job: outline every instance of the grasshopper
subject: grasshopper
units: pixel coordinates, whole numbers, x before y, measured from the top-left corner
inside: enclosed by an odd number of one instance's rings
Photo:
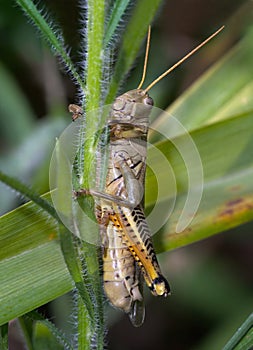
[[[152,82],[147,88],[142,89],[145,78],[150,40],[150,27],[149,27],[144,66],[142,79],[137,89],[129,91],[116,98],[111,110],[108,122],[110,136],[109,151],[109,161],[105,187],[103,192],[93,189],[81,189],[76,192],[76,196],[85,195],[91,195],[96,198],[96,217],[99,224],[103,248],[103,276],[105,293],[112,305],[122,310],[128,314],[134,326],[139,326],[143,323],[145,312],[142,293],[142,276],[153,295],[167,297],[170,293],[170,286],[161,272],[152,243],[151,234],[146,221],[143,206],[143,200],[146,163],[146,144],[149,125],[149,117],[153,104],[152,98],[148,95],[148,91],[163,78],[209,41],[221,31],[222,27]],[[70,105],[69,109],[73,114],[73,120],[83,113],[81,108],[75,105]]]

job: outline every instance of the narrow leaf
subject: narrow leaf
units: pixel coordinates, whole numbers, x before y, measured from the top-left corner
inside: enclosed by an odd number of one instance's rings
[[[104,43],[105,48],[109,42],[113,37],[117,27],[119,26],[121,20],[123,15],[126,10],[126,9],[130,3],[130,0],[117,0],[113,2],[113,8],[112,8],[109,20],[107,27]]]
[[[12,319],[22,315],[64,294],[74,288],[62,255],[57,237],[57,228],[56,223],[51,216],[42,211],[36,204],[30,202],[15,210],[1,217],[0,249],[0,275],[6,277],[1,279],[0,290],[0,324],[2,325]]]
[[[253,155],[253,112],[228,119],[218,123],[204,127],[191,133],[190,135],[200,155],[204,174],[204,181],[202,185],[197,180],[198,172],[202,170],[193,161],[192,150],[189,146],[188,134],[182,135],[155,145],[166,157],[173,172],[171,173],[166,170],[166,162],[161,165],[151,149],[149,161],[153,168],[158,168],[163,173],[167,172],[167,183],[170,189],[175,177],[177,186],[176,201],[175,208],[170,208],[172,198],[164,199],[163,211],[167,213],[171,209],[172,213],[167,223],[154,239],[160,251],[166,250],[178,247],[226,230],[253,219],[253,165],[252,161]],[[188,226],[182,231],[178,233],[178,226],[180,222],[180,217],[188,197],[200,190],[203,185],[203,195],[198,209],[195,213],[192,208],[188,208]],[[154,174],[148,172],[147,177],[148,187],[146,193],[146,201],[149,207],[156,199],[156,192],[148,190],[156,188],[156,179]],[[192,174],[190,184],[188,174]]]
[[[58,216],[54,208],[51,204],[41,197],[33,190],[24,184],[19,181],[19,180],[9,176],[0,171],[0,181],[1,181],[16,191],[20,194],[35,202],[38,205],[46,211],[53,217],[58,220]]]
[[[28,134],[33,129],[34,123],[34,117],[30,107],[25,97],[20,90],[17,83],[14,79],[1,63],[0,66],[0,74],[1,78],[0,83],[0,111],[2,116],[1,121],[1,131],[8,142],[16,145],[25,138]]]
[[[107,96],[106,101],[107,104],[112,103],[119,88],[125,78],[125,76],[128,72],[132,66],[136,58],[140,48],[141,44],[147,33],[148,26],[152,21],[161,3],[161,0],[139,0],[136,5],[133,11],[132,16],[128,24],[122,39],[122,43],[115,68],[112,80],[110,84],[110,89]]]
[[[66,51],[63,40],[63,36],[59,29],[50,23],[47,22],[45,18],[37,8],[31,0],[16,0],[17,4],[22,8],[25,13],[32,21],[35,25],[40,31],[42,35],[47,41],[51,46],[55,54],[59,55],[73,77],[79,84],[80,86],[84,88],[84,83],[80,77],[73,64],[69,56]]]
[[[253,346],[253,314],[251,314],[247,319],[240,327],[229,341],[224,347],[223,350],[248,350],[252,348]]]
[[[34,322],[35,324],[34,336],[33,341],[35,345],[36,349],[41,347],[44,341],[48,341],[52,349],[57,349],[72,350],[73,348],[69,341],[63,333],[51,322],[35,311],[33,311],[23,316],[23,319]],[[48,348],[44,345],[43,349]],[[40,326],[43,325],[43,327]]]
[[[253,27],[249,27],[247,33],[238,44],[222,59],[213,66],[170,106],[165,112],[176,117],[184,126],[189,131],[193,130],[207,124],[214,123],[240,113],[246,113],[253,109],[252,96],[253,87],[252,80],[253,41]],[[166,121],[167,115],[163,114],[154,122],[153,127],[166,127]]]

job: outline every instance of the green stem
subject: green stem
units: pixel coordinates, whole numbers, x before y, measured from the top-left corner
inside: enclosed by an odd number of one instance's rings
[[[85,90],[86,104],[85,104],[87,112],[96,109],[100,106],[101,94],[102,63],[103,59],[102,55],[103,49],[104,27],[105,10],[104,5],[105,7],[104,0],[89,0],[88,2],[87,43],[87,49],[88,53],[87,58],[87,67],[86,88]],[[93,122],[88,120],[87,123],[87,127]]]
[[[90,282],[86,276],[86,272],[87,266],[81,266],[81,257],[76,246],[73,241],[72,233],[66,229],[62,224],[59,228],[60,233],[60,237],[61,247],[64,257],[66,263],[69,271],[72,277],[78,291],[83,301],[86,306],[89,317],[92,320],[94,317],[94,308],[91,295],[93,294],[89,287],[90,287]],[[82,263],[86,265],[86,260]],[[84,281],[85,275],[86,277],[86,281]]]
[[[85,120],[85,133],[84,156],[83,181],[80,185],[85,188],[89,188],[90,183],[89,179],[93,177],[94,171],[95,147],[96,140],[95,136],[99,127],[99,121],[100,117],[99,113],[90,113],[100,107],[101,99],[101,86],[103,62],[103,46],[104,30],[105,8],[105,4],[104,0],[96,0],[98,1],[88,0],[87,41],[87,70],[86,77],[85,100],[86,119]]]
[[[103,349],[104,335],[104,319],[103,294],[99,272],[99,265],[98,252],[96,246],[83,242],[73,241],[73,235],[62,225],[60,225],[60,236],[61,246],[64,258],[79,294],[78,295],[77,309],[78,339],[78,349],[89,349],[88,345],[95,341],[98,349]]]
[[[84,188],[90,188],[91,181],[94,176],[95,152],[98,128],[102,128],[99,124],[100,116],[99,112],[91,113],[100,107],[101,103],[101,87],[103,64],[103,46],[104,34],[105,12],[105,4],[104,0],[96,0],[98,1],[88,0],[88,7],[87,36],[87,63],[85,97],[85,106],[86,115],[84,129],[85,140],[83,152],[83,161],[80,163],[84,166],[81,172],[83,174],[80,186]],[[93,319],[96,323],[94,331],[95,341],[98,349],[103,349],[104,333],[104,318],[103,295],[99,264],[99,252],[96,246],[83,242],[82,247],[82,253],[84,257],[85,267],[87,275],[91,279],[90,292],[93,302],[93,306],[95,314]],[[83,321],[80,318],[79,323]]]
[[[78,298],[77,303],[77,308],[78,312],[77,316],[78,322],[78,350],[89,349],[93,348],[92,347],[92,334],[89,320],[87,316],[87,309],[86,309],[82,299],[81,298],[80,294],[78,294],[77,297]]]
[[[105,326],[104,321],[104,304],[102,283],[102,279],[99,272],[100,270],[100,256],[99,258],[100,252],[100,247],[83,242],[83,247],[82,247],[88,274],[92,281],[93,297],[94,308],[96,324],[95,325],[95,335],[96,339],[97,349],[103,349],[104,343]]]

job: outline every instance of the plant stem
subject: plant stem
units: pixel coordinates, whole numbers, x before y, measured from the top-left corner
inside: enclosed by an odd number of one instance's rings
[[[101,101],[101,86],[103,63],[103,48],[104,28],[105,8],[105,4],[103,0],[96,0],[98,1],[88,0],[87,43],[87,57],[86,76],[85,99],[85,107],[86,115],[84,128],[85,128],[84,160],[83,176],[83,180],[80,185],[84,188],[89,188],[91,183],[89,180],[94,177],[95,142],[95,135],[99,126],[100,117],[99,112],[95,114],[90,112],[99,108]]]

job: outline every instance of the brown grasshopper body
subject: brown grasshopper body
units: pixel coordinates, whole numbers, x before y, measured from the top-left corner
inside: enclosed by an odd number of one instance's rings
[[[139,303],[142,299],[140,291],[140,280],[138,273],[140,269],[148,286],[153,294],[167,296],[170,290],[167,282],[161,274],[151,240],[151,235],[145,219],[142,204],[146,162],[146,144],[149,121],[149,115],[154,101],[142,90],[138,89],[128,92],[118,97],[114,102],[110,118],[108,122],[110,131],[109,163],[106,181],[105,192],[102,196],[94,190],[89,193],[101,197],[101,216],[99,220],[105,227],[108,234],[102,235],[108,237],[107,248],[104,252],[111,251],[108,262],[108,254],[104,254],[104,287],[108,298],[113,305],[119,307],[119,299],[121,309],[130,314],[131,319],[134,324],[138,321],[132,318],[143,320],[140,312],[144,312]],[[117,237],[117,241],[122,247],[112,246],[111,234]],[[114,268],[114,274],[109,275],[106,271],[109,265]],[[120,281],[115,276],[120,276]],[[139,315],[134,310],[138,309]]]
[[[93,189],[80,189],[77,194],[91,195],[95,197],[96,205],[96,217],[100,226],[103,248],[103,270],[104,290],[111,304],[129,314],[132,324],[139,327],[144,321],[144,309],[142,291],[142,276],[154,296],[166,296],[170,294],[169,284],[162,274],[154,250],[151,238],[151,234],[146,221],[143,209],[143,200],[146,164],[147,140],[147,135],[149,124],[149,116],[154,102],[147,93],[154,85],[220,32],[222,27],[154,81],[145,89],[141,89],[145,75],[150,35],[149,31],[145,60],[143,78],[138,88],[127,92],[117,98],[113,104],[108,122],[110,135],[109,152],[109,161],[104,192]],[[77,118],[81,113],[78,106],[70,105],[69,109],[73,114],[73,119]]]

